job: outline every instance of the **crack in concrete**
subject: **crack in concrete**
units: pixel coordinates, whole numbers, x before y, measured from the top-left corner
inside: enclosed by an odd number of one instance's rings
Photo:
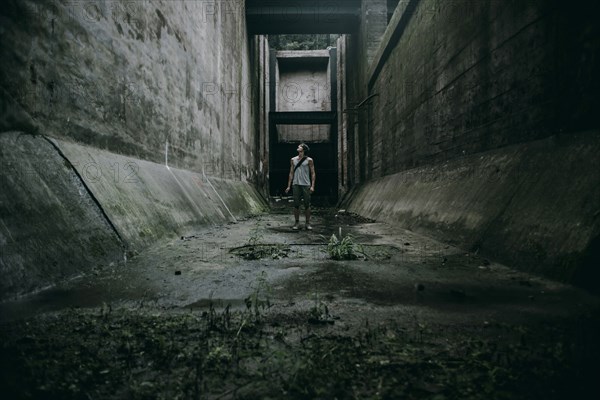
[[[69,159],[55,142],[50,138],[44,135],[41,135],[57,152],[61,158],[62,157],[75,174],[86,191],[94,203],[98,208],[103,217],[118,238],[120,243],[124,250],[124,260],[127,261],[127,256],[128,246],[126,242],[121,235],[115,225],[111,220],[101,204],[90,189],[81,175]]]

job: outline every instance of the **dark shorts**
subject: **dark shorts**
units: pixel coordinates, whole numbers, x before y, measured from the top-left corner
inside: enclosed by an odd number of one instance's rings
[[[301,197],[303,198],[303,202],[305,209],[310,208],[310,186],[292,185],[293,192],[294,208],[300,208]]]

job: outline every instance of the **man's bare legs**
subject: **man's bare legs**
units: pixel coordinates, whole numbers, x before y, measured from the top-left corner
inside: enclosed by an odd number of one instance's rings
[[[299,228],[300,216],[300,208],[294,208],[294,212],[295,222],[294,229],[298,229]],[[310,220],[311,212],[310,208],[306,208],[305,211],[305,216],[306,228],[310,230],[312,228],[310,224]]]
[[[300,208],[298,207],[299,208],[294,208],[294,212],[295,222],[294,229],[299,229],[299,224],[300,212]]]

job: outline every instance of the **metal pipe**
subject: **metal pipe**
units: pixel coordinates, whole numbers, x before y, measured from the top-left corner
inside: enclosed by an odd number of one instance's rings
[[[342,113],[346,113],[350,111],[357,111],[368,101],[372,98],[373,98],[379,95],[379,94],[376,93],[369,96],[360,103],[354,108],[345,109]]]

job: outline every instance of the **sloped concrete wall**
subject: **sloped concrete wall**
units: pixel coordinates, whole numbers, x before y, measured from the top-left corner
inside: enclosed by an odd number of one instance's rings
[[[265,203],[252,186],[245,182],[216,178],[206,174],[193,172],[143,160],[139,160],[90,147],[62,141],[56,140],[57,145],[73,165],[120,235],[131,249],[140,250],[162,238],[182,235],[191,231],[197,226],[219,224],[252,214],[257,214],[265,211]]]
[[[8,0],[0,3],[0,134],[2,157],[0,208],[1,299],[28,292],[107,264],[119,262],[159,240],[185,234],[200,225],[222,223],[266,209],[266,205],[251,184],[257,180],[257,136],[249,48],[244,15],[244,0],[224,1],[62,1]]]
[[[600,31],[590,2],[530,1],[458,0],[454,1],[408,0],[399,4],[366,76],[360,75],[360,69],[350,70],[349,81],[359,80],[357,92],[361,90],[375,97],[357,115],[356,168],[365,185],[354,191],[348,209],[381,220],[388,220],[472,250],[477,249],[517,267],[598,290],[599,271],[597,267],[600,226],[600,178],[599,174],[600,126],[598,118],[600,78],[594,71],[599,67]]]
[[[588,264],[586,259],[598,252],[594,239],[600,238],[600,211],[598,205],[600,197],[600,141],[596,140],[599,131],[574,135],[563,135],[417,168],[374,180],[359,188],[353,195],[349,209],[362,215],[395,223],[406,228],[437,237],[471,251],[478,251],[517,267],[561,280],[577,283],[595,290],[594,284],[600,276],[597,265]]]
[[[88,272],[92,269],[122,262],[160,240],[188,234],[199,226],[232,222],[239,218],[266,211],[267,205],[250,183],[223,179],[117,154],[69,142],[16,132],[8,132],[0,135],[0,160],[2,164],[0,199],[0,300],[39,289],[64,279]]]
[[[126,256],[126,244],[121,241],[71,166],[48,141],[39,136],[35,137],[21,132],[8,132],[0,134],[0,160],[1,164],[0,187],[0,300],[47,286],[59,280],[89,271],[93,267],[123,261]]]

